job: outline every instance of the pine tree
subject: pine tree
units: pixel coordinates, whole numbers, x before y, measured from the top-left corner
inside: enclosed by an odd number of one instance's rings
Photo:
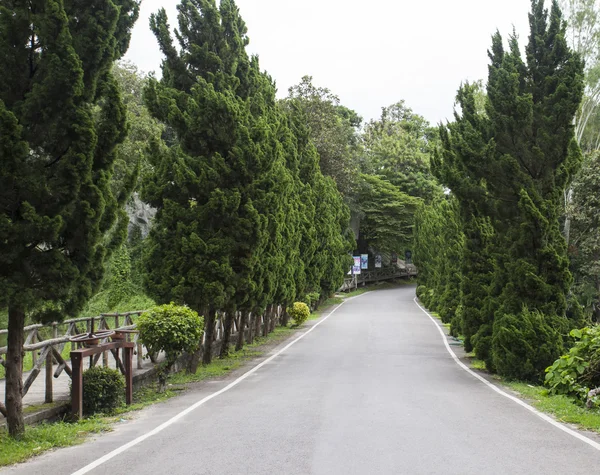
[[[475,312],[463,315],[463,330],[468,333],[476,348],[483,344],[482,354],[492,367],[507,376],[535,380],[562,350],[562,333],[579,323],[577,311],[569,322],[567,315],[567,296],[572,280],[568,267],[565,241],[560,231],[559,217],[563,193],[581,162],[581,153],[575,139],[573,120],[583,95],[583,64],[579,57],[568,48],[565,39],[565,26],[557,2],[553,0],[551,11],[546,11],[543,0],[533,0],[530,18],[531,37],[523,60],[516,37],[511,35],[506,52],[499,32],[494,36],[491,51],[485,115],[478,112],[473,88],[463,87],[457,99],[463,113],[442,137],[444,144],[445,181],[456,190],[463,210],[467,248],[463,280],[463,299],[472,298],[464,305],[463,312],[470,306]],[[490,258],[493,263],[493,277],[487,282]],[[494,230],[491,239],[488,225]]]
[[[126,116],[118,87],[110,72],[113,62],[126,52],[131,28],[138,15],[139,2],[131,0],[106,0],[84,1],[35,0],[28,2],[7,1],[0,6],[0,67],[3,72],[0,82],[0,255],[0,306],[8,306],[9,330],[6,378],[6,405],[10,435],[19,436],[24,432],[22,413],[22,360],[23,330],[26,316],[48,321],[75,314],[96,289],[101,280],[104,259],[124,237],[126,226],[125,214],[121,210],[125,194],[116,196],[110,185],[115,148],[126,136]]]
[[[155,226],[151,234],[151,247],[146,263],[148,272],[147,285],[150,292],[160,300],[186,303],[199,312],[206,312],[206,335],[203,362],[210,362],[216,310],[226,310],[230,320],[236,310],[241,310],[243,317],[266,306],[262,297],[266,273],[262,261],[268,241],[268,210],[261,209],[268,191],[262,187],[278,159],[277,145],[273,143],[273,111],[276,106],[275,89],[269,77],[260,71],[257,57],[249,58],[244,48],[248,43],[245,25],[234,2],[222,0],[218,8],[214,1],[184,1],[179,6],[179,29],[176,34],[180,47],[179,52],[174,46],[164,10],[152,16],[151,25],[165,56],[162,81],[151,81],[146,91],[146,101],[152,114],[174,131],[176,138],[170,147],[154,144],[154,174],[144,188],[144,197],[158,209]]]

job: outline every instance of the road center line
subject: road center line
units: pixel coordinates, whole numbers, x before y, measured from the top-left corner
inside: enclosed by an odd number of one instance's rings
[[[354,296],[345,300],[331,311],[328,315],[324,317],[305,332],[276,353],[244,374],[222,389],[206,397],[187,408],[154,429],[122,446],[105,455],[75,472],[71,475],[82,475],[86,474],[115,457],[155,435],[167,428],[210,400],[220,395],[236,386],[251,375],[280,355],[310,333],[317,327],[331,316],[341,307],[347,302],[363,295]]]
[[[516,397],[507,393],[478,374],[466,366],[458,357],[451,348],[448,342],[446,335],[436,320],[420,305],[415,296],[414,302],[432,321],[440,333],[444,342],[446,348],[456,363],[464,370],[483,383],[497,393],[507,398],[531,412],[537,416],[555,427],[589,445],[600,452],[600,443],[597,442],[573,430],[543,413]]]

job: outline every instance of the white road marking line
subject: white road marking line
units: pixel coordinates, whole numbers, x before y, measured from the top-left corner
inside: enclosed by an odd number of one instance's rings
[[[497,393],[507,398],[523,407],[545,421],[557,428],[583,442],[600,451],[600,443],[593,440],[573,430],[536,409],[518,398],[507,393],[472,370],[462,363],[458,357],[451,348],[447,340],[447,336],[434,318],[419,304],[415,297],[414,302],[432,321],[440,333],[444,342],[446,348],[456,363],[464,370],[483,383]]]
[[[234,387],[284,352],[311,332],[322,323],[325,321],[347,302],[365,294],[361,294],[345,300],[309,329],[276,353],[244,374],[222,389],[202,399],[154,429],[107,454],[75,472],[71,475],[82,475],[86,474],[120,454],[162,431],[187,415],[210,400],[220,395]]]

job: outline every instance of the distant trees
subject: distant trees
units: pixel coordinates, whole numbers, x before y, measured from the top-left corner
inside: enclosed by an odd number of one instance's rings
[[[123,238],[126,225],[121,209],[128,193],[112,190],[111,183],[116,146],[124,140],[127,132],[126,115],[119,88],[111,72],[113,62],[124,55],[128,47],[130,31],[138,15],[139,1],[117,0],[94,2],[64,2],[50,1],[4,2],[0,8],[0,67],[3,72],[0,82],[0,286],[0,306],[9,308],[9,332],[6,377],[6,407],[10,435],[19,436],[24,430],[21,408],[23,328],[26,314],[48,321],[76,313],[96,289],[101,280],[104,260]]]

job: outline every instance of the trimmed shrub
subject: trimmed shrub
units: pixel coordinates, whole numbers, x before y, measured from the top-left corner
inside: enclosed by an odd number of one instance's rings
[[[576,398],[582,403],[586,402],[589,391],[600,387],[600,325],[596,327],[572,330],[569,335],[576,340],[576,344],[571,348],[569,352],[556,360],[551,366],[546,369],[545,385],[549,388],[550,394],[563,394]],[[599,401],[591,401],[597,405]]]
[[[178,358],[185,352],[194,353],[200,346],[203,332],[204,320],[197,313],[188,307],[171,304],[157,306],[142,314],[137,321],[140,339],[146,346],[150,354],[157,354],[161,351],[165,353],[165,360],[158,368],[158,377],[161,391],[165,389],[167,376]]]
[[[566,319],[555,316],[546,316],[537,311],[531,311],[524,307],[521,313],[517,315],[507,314],[497,317],[494,323],[492,341],[492,356],[493,366],[499,374],[510,379],[535,382],[542,382],[545,369],[564,351],[562,332],[565,331]]]
[[[95,366],[83,372],[83,414],[90,415],[97,413],[105,413],[110,414],[124,403],[125,389],[125,379],[119,371],[101,366]]]
[[[287,312],[294,321],[296,326],[300,326],[302,324],[307,320],[310,315],[310,310],[308,306],[303,302],[295,302],[291,308],[288,308]]]

